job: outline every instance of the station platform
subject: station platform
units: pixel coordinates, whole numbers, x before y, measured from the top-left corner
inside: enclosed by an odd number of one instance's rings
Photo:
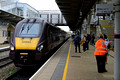
[[[0,60],[4,58],[9,57],[9,52],[10,44],[0,44]],[[6,52],[3,51],[8,51]]]
[[[94,55],[94,53],[95,47],[91,45],[89,45],[89,50],[87,50],[84,54],[83,51],[83,46],[81,46],[81,53],[75,53],[75,49],[74,44],[72,39],[69,39],[52,57],[53,58],[50,58],[36,73],[28,80],[113,80],[114,76],[114,57],[113,59],[114,52],[112,51],[109,52],[110,56],[108,56],[106,67],[106,68],[108,72],[100,73],[97,72],[97,66],[96,59]]]
[[[6,47],[10,46],[10,44],[0,44],[0,48]]]
[[[6,49],[9,49],[10,48],[10,44],[0,44],[0,51],[2,51]]]

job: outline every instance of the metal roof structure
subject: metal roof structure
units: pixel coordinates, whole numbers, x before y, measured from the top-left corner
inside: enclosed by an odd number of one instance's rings
[[[24,19],[24,18],[11,13],[1,10],[0,11],[0,19],[2,19],[8,21],[9,21],[14,24],[17,24],[20,20]]]
[[[90,11],[96,2],[98,0],[56,0],[57,5],[58,5],[61,12],[65,19],[67,23],[67,24],[72,31],[73,31],[80,28],[79,26],[81,26],[83,22],[83,21],[87,16]]]

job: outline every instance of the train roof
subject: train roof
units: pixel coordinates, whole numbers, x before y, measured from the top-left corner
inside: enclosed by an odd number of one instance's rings
[[[25,23],[23,22],[27,23],[32,22],[30,23],[34,22],[38,22],[45,23],[51,26],[64,32],[65,32],[65,31],[58,27],[52,24],[50,24],[47,22],[42,18],[37,17],[35,18],[26,18],[19,22],[20,23]]]
[[[23,22],[44,22],[44,19],[40,18],[26,18],[21,21]]]

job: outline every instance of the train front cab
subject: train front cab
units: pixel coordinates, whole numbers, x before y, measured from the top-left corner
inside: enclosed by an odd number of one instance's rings
[[[24,19],[24,20],[18,23],[16,27],[14,37],[11,43],[11,46],[10,57],[14,62],[16,66],[31,66],[35,65],[40,62],[40,59],[49,53],[50,50],[53,49],[65,40],[66,38],[65,34],[67,34],[59,28],[53,26],[48,24],[48,23],[45,22],[40,20],[41,19]]]
[[[33,19],[31,22],[30,19],[25,20],[27,19],[24,20],[22,21],[17,24],[15,31],[14,37],[12,41],[11,42],[11,46],[10,57],[14,62],[16,66],[27,66],[25,65],[30,66],[28,65],[33,66],[36,62],[36,60],[40,60],[41,55],[40,52],[42,51],[40,51],[43,47],[43,46],[40,42],[41,39],[40,38],[42,31],[43,24],[41,20],[41,22],[38,20]]]

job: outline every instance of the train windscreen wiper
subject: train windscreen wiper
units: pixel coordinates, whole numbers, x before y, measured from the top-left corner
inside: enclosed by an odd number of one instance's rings
[[[21,30],[21,34],[22,32],[26,27],[24,27],[28,24],[23,24],[23,26]]]
[[[27,34],[28,32],[31,28],[34,23],[35,23],[36,19],[34,19],[31,24],[32,25],[30,25],[26,28],[29,28],[27,30]]]
[[[31,28],[34,23],[30,24],[27,28],[27,34],[28,32]]]

